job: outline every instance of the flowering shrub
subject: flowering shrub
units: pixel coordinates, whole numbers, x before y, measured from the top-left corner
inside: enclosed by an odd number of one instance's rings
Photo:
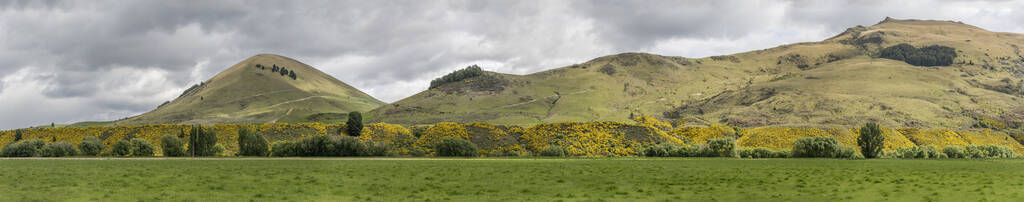
[[[611,122],[587,122],[583,123],[569,122],[567,123],[541,124],[525,129],[520,140],[529,150],[538,151],[545,149],[550,145],[557,145],[566,149],[569,155],[576,156],[630,156],[639,154],[648,145],[663,142],[669,142],[677,144],[684,144],[680,139],[668,135],[663,131],[653,127],[640,125]]]
[[[469,139],[469,134],[466,129],[462,124],[450,122],[444,122],[442,123],[438,123],[427,128],[419,139],[415,141],[414,145],[425,150],[429,153],[433,152],[432,147],[447,138]]]
[[[386,144],[386,145],[400,154],[407,154],[413,145],[417,140],[408,129],[396,124],[378,123],[374,123],[365,126],[361,133],[363,133],[358,137],[361,142],[368,144],[377,145]]]

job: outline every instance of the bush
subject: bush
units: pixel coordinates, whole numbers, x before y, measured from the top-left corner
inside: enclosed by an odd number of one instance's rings
[[[434,150],[438,156],[459,157],[473,157],[477,155],[477,146],[471,142],[463,139],[453,138],[448,138],[434,145]]]
[[[952,64],[953,60],[956,56],[955,49],[950,47],[936,45],[928,46],[919,49],[905,43],[903,43],[880,50],[879,57],[902,61],[915,66],[947,66]]]
[[[288,142],[280,141],[272,144],[271,155],[277,157],[285,157],[298,156],[298,148],[297,143],[293,142]]]
[[[433,89],[440,86],[445,84],[450,83],[461,81],[465,79],[474,77],[484,75],[484,71],[480,67],[476,65],[472,65],[463,69],[455,71],[439,78],[432,80],[428,89]]]
[[[683,146],[678,148],[675,153],[674,156],[683,157],[700,157],[704,156],[706,147],[703,145],[694,145],[690,146]]]
[[[861,159],[865,158],[864,157],[864,156],[856,152],[853,148],[847,147],[841,147],[835,158]]]
[[[152,156],[155,152],[155,147],[148,141],[144,139],[140,138],[132,138],[130,141],[131,146],[131,150],[132,156],[136,156],[138,157],[143,156],[148,157]]]
[[[358,144],[363,145],[364,151],[360,154],[363,156],[393,156],[395,155],[390,155],[387,153],[391,153],[389,149],[389,145],[385,143],[378,143],[368,142],[364,144],[356,142]],[[356,139],[356,138],[349,137],[349,138]]]
[[[971,158],[1016,158],[1016,154],[1013,150],[1006,146],[998,145],[967,145],[965,148],[967,155]]]
[[[736,148],[735,139],[731,138],[719,138],[717,139],[712,139],[707,141],[707,146],[705,152],[706,156],[711,157],[738,157],[738,152],[737,154]]]
[[[966,152],[965,151],[963,147],[959,146],[947,146],[942,149],[943,154],[944,154],[949,158],[967,158]]]
[[[57,143],[46,144],[41,150],[41,156],[48,157],[58,157],[75,156],[76,152],[74,145],[70,143],[66,142],[55,142]]]
[[[861,149],[861,153],[867,158],[877,158],[881,153],[884,146],[884,137],[880,128],[877,123],[868,123],[860,129],[860,133],[857,142]]]
[[[184,156],[185,154],[183,142],[176,136],[168,134],[161,137],[161,144],[162,148],[163,156],[170,157],[177,157]]]
[[[386,151],[386,147],[382,144],[380,148],[375,147],[367,150],[367,145],[360,142],[358,138],[353,137],[349,136],[338,136],[329,138],[329,140],[333,146],[333,153],[327,155],[334,156],[351,156],[372,155],[376,154],[379,155],[383,155],[384,151],[378,151],[375,149],[381,149]],[[371,145],[374,146],[379,146],[377,145]]]
[[[541,151],[540,152],[540,156],[553,157],[564,157],[568,156],[568,152],[563,147],[556,145],[549,145],[548,147]]]
[[[738,151],[740,157],[743,158],[776,158],[773,151],[771,149],[759,147],[758,148],[750,149],[742,149]]]
[[[605,65],[601,67],[598,71],[602,73],[606,74],[610,76],[615,74],[616,70],[615,70],[614,66],[613,66],[609,64],[605,64]]]
[[[935,146],[930,145],[926,146],[915,146],[899,148],[891,152],[887,152],[887,158],[920,158],[924,159],[931,158],[946,158],[950,156],[963,156],[963,151],[958,147],[945,147],[942,151],[938,150]],[[947,154],[947,150],[952,153]]]
[[[677,156],[676,152],[679,146],[671,143],[660,143],[662,144],[653,145],[649,147],[644,150],[644,155],[648,157],[666,157]]]
[[[216,144],[213,149],[214,153],[213,152],[213,156],[223,156],[226,149],[223,145],[219,144]]]
[[[211,128],[205,128],[200,125],[194,125],[191,130],[189,137],[188,150],[188,154],[194,156],[211,156],[216,154],[216,150],[214,148],[216,144],[217,139],[215,131]]]
[[[846,154],[839,142],[835,139],[830,137],[812,137],[808,138],[801,138],[794,142],[793,152],[793,157],[818,158],[840,158],[846,155]]]
[[[42,140],[34,139],[32,140],[27,140],[14,142],[7,145],[1,150],[0,149],[0,154],[5,157],[32,157],[40,155],[40,151],[45,144]]]
[[[791,158],[793,157],[793,153],[792,150],[777,150],[772,153],[772,157],[775,158]]]
[[[105,145],[102,143],[98,137],[84,137],[82,142],[78,144],[78,148],[83,155],[90,156],[97,156],[105,149]]]
[[[420,149],[416,148],[412,148],[410,149],[409,150],[409,155],[415,157],[422,157],[426,156],[426,152]]]
[[[357,156],[368,155],[381,156],[386,155],[389,151],[389,145],[385,144],[379,144],[367,146],[360,142],[358,138],[347,136],[316,136],[299,139],[297,142],[275,142],[272,146],[271,155],[277,157],[300,156]]]
[[[267,156],[269,152],[268,149],[268,144],[264,137],[261,133],[253,131],[247,128],[241,128],[238,133],[238,139],[239,149],[238,156]]]
[[[126,156],[132,153],[131,149],[131,144],[126,140],[121,140],[113,144],[111,152],[115,155],[118,156]]]
[[[349,112],[348,117],[348,119],[346,123],[346,133],[351,136],[360,136],[363,129],[362,118],[360,113],[356,111],[352,111],[354,112]]]

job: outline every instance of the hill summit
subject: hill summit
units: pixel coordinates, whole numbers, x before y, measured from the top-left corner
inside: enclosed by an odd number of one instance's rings
[[[384,103],[308,65],[284,56],[269,54],[260,54],[241,61],[206,81],[195,85],[185,91],[177,98],[161,105],[155,110],[136,116],[114,122],[114,125],[125,125],[159,123],[184,123],[191,124],[238,123],[295,122],[307,121],[311,116],[335,113],[347,113],[353,111],[366,111],[378,107]]]

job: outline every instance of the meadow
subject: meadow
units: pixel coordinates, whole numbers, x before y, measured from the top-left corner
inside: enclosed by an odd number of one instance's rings
[[[143,200],[204,201],[260,201],[443,200],[508,201],[597,200],[620,201],[642,200],[811,201],[853,200],[876,201],[944,201],[1021,200],[1024,196],[1024,160],[912,160],[881,159],[865,160],[819,159],[660,158],[488,158],[466,159],[426,158],[193,158],[21,158],[0,159],[0,201],[130,201]]]

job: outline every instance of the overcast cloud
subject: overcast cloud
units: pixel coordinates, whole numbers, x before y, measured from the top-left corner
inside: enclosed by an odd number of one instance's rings
[[[1,1],[0,9],[0,130],[52,123],[68,123],[91,120],[112,120],[143,113],[176,96],[187,87],[207,79],[241,60],[259,53],[272,53],[291,57],[311,65],[386,102],[392,102],[426,89],[430,80],[451,71],[472,64],[480,64],[484,69],[503,73],[526,74],[586,61],[601,56],[624,52],[647,52],[664,55],[701,57],[768,48],[789,43],[823,40],[853,26],[874,24],[886,17],[949,20],[960,21],[994,31],[1024,32],[1024,3],[1016,1],[623,1],[416,1]]]

